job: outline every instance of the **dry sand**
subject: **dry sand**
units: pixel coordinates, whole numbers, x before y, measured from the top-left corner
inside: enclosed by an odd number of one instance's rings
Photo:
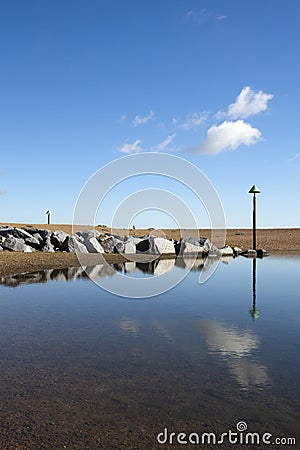
[[[55,268],[62,268],[80,265],[75,254],[67,253],[44,253],[40,252],[26,253],[2,251],[0,254],[0,275],[11,274]],[[300,253],[300,228],[284,229],[278,229],[261,229],[257,230],[257,248],[263,248],[270,252],[296,252]],[[206,237],[211,239],[211,230],[181,230],[165,230],[159,231],[151,229],[147,229],[139,230],[129,230],[131,235],[142,236],[151,233],[158,235],[164,235],[168,238],[179,239],[181,235],[188,236],[195,236],[198,232],[201,237]],[[226,245],[235,246],[245,249],[252,248],[252,229],[228,229],[226,232]],[[54,224],[50,225],[40,224],[27,224],[3,223],[2,225],[10,225],[20,227],[30,226],[36,228],[47,229],[54,231],[59,229],[71,234],[72,232],[72,225],[66,224]],[[106,260],[111,263],[124,261],[122,255],[105,255]],[[95,228],[100,232],[111,232],[111,229],[104,227]],[[128,234],[128,230],[112,230],[117,234]]]

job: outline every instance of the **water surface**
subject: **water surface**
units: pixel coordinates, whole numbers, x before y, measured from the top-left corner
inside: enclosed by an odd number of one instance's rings
[[[271,257],[256,261],[238,258],[227,264],[222,262],[209,282],[198,284],[201,263],[173,290],[153,298],[136,300],[114,296],[100,288],[86,277],[81,269],[72,268],[14,277],[2,277],[0,289],[0,419],[1,423],[0,448],[61,449],[118,449],[193,448],[197,446],[159,445],[155,437],[166,428],[176,433],[207,432],[221,433],[236,429],[237,422],[246,421],[249,431],[262,433],[267,432],[279,437],[297,437],[299,418],[299,337],[300,313],[299,296],[300,288],[299,269],[300,257]],[[163,271],[153,266],[114,266],[128,276],[149,277]],[[114,283],[114,268],[98,268],[98,276],[107,276],[107,283]],[[187,270],[174,261],[167,268],[172,271]],[[228,444],[222,448],[238,448]],[[215,448],[208,444],[201,448]]]

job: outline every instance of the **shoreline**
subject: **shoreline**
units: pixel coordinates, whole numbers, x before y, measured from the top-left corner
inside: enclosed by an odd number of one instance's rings
[[[80,263],[75,253],[59,252],[52,253],[42,252],[24,253],[18,252],[0,251],[0,276],[7,275],[12,275],[50,269],[60,269],[68,267],[79,267]],[[281,228],[276,229],[257,229],[257,248],[263,248],[273,254],[286,254],[293,255],[300,254],[300,228]],[[202,237],[211,238],[211,230],[171,230],[136,229],[134,230],[121,229],[112,231],[121,234],[129,234],[135,236],[141,236],[149,234],[164,236],[169,239],[178,239],[182,236],[195,236],[198,234]],[[239,247],[244,250],[251,249],[252,243],[252,229],[246,229],[230,229],[226,230],[226,245],[233,247]],[[1,223],[0,225],[9,225],[22,228],[28,226],[43,229],[48,229],[52,231],[61,230],[72,234],[72,225],[66,224],[29,224]],[[111,264],[116,264],[128,261],[125,257],[120,254],[102,254],[107,262]],[[90,254],[89,257],[90,265],[103,262],[99,256]],[[111,229],[102,226],[95,228],[102,233],[112,232]],[[145,260],[145,255],[136,254],[135,258]],[[160,258],[168,258],[173,257],[170,255],[161,255]],[[155,255],[147,255],[152,259],[157,259]]]

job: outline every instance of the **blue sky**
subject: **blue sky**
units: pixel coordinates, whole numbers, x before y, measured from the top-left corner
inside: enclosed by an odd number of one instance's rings
[[[50,208],[55,223],[71,223],[77,197],[84,184],[97,169],[119,157],[137,152],[165,152],[184,158],[197,166],[213,183],[222,201],[228,227],[251,227],[251,198],[247,190],[256,183],[262,191],[258,200],[258,227],[299,227],[300,157],[299,114],[300,94],[299,27],[300,3],[293,0],[255,0],[239,2],[235,0],[130,0],[81,0],[2,0],[0,8],[0,51],[1,59],[0,82],[0,221],[42,223],[46,218],[45,211]],[[133,178],[111,193],[96,222],[109,224],[114,207],[125,196],[141,188],[158,187],[171,190],[193,209],[200,227],[208,225],[203,212],[189,193],[175,184],[153,176]],[[147,212],[136,218],[136,226],[169,227],[175,224],[166,214]]]

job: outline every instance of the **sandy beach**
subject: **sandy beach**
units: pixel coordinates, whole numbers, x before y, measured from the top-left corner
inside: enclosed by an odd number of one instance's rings
[[[80,265],[76,255],[72,253],[46,253],[40,252],[26,253],[3,251],[0,254],[0,275],[30,272],[47,269],[61,268]],[[285,228],[283,229],[275,228],[273,229],[261,229],[257,230],[257,248],[263,248],[272,253],[283,252],[300,252],[300,228]],[[151,233],[159,235],[164,235],[169,239],[179,239],[181,235],[186,236],[195,236],[198,232],[201,237],[211,238],[211,230],[178,230],[170,229],[155,231],[151,229],[136,229],[134,230],[129,230],[130,235],[143,236]],[[252,248],[252,229],[228,229],[226,233],[226,244],[232,246],[237,246],[244,250]],[[58,230],[62,230],[70,234],[72,233],[72,225],[68,224],[30,224],[2,223],[1,225],[9,225],[19,227],[25,227],[29,226],[35,228],[48,229],[52,231]],[[110,263],[115,263],[124,261],[124,256],[116,254],[106,254],[105,259]],[[100,233],[111,232],[112,230],[105,227],[95,227]],[[113,230],[114,233],[122,235],[128,234],[128,230]]]

